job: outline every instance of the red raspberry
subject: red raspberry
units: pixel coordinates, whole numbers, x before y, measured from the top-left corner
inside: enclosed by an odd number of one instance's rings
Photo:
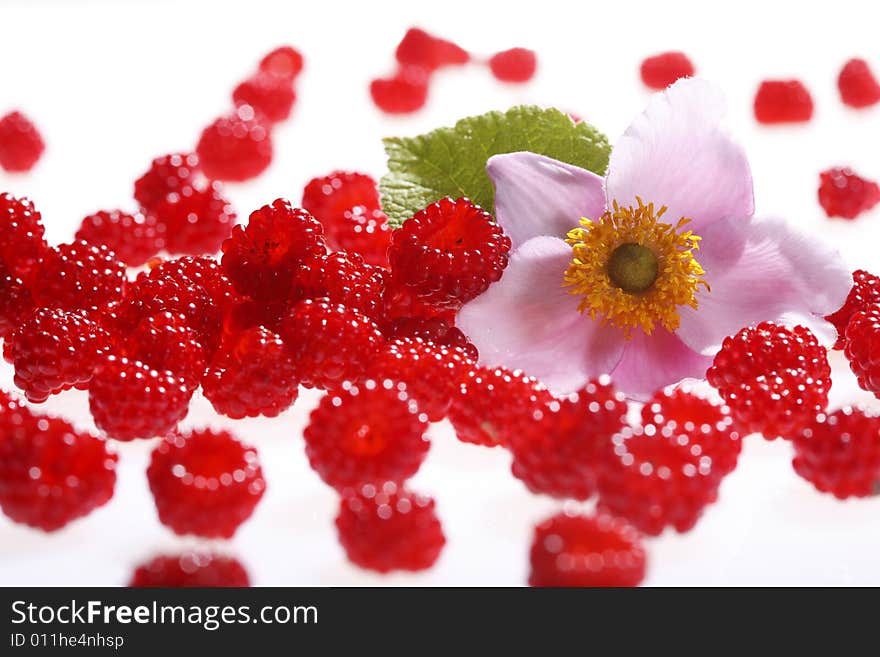
[[[35,416],[14,401],[0,407],[0,505],[6,515],[14,521],[47,531],[54,531],[104,505],[112,497],[116,478],[117,455],[108,452],[106,442],[88,434],[78,432],[67,422],[55,418]]]
[[[366,316],[376,318],[380,317],[383,302],[384,276],[379,269],[365,263],[362,257],[356,253],[336,252],[315,259],[301,266],[295,284],[293,299],[325,297],[334,303],[341,304]]]
[[[397,321],[406,321],[438,318],[451,325],[455,322],[456,310],[438,306],[416,296],[415,290],[394,279],[386,269],[386,280],[384,298],[384,317],[383,328],[390,333],[394,332],[394,327]]]
[[[418,317],[408,317],[393,320],[383,328],[389,339],[417,338],[440,347],[459,348],[467,358],[475,362],[479,360],[479,354],[477,348],[467,338],[462,331],[451,324],[448,320],[441,317],[422,318]]]
[[[99,308],[107,303],[121,299],[126,282],[126,268],[105,245],[92,245],[80,240],[49,248],[44,253],[34,274],[31,289],[36,305],[70,310]]]
[[[43,402],[51,395],[73,387],[85,386],[91,379],[101,359],[110,350],[111,340],[109,334],[98,324],[88,319],[83,314],[54,309],[40,308],[11,334],[9,356],[15,368],[15,384],[24,391],[28,399],[33,402]]]
[[[97,246],[103,245],[114,252],[117,258],[127,265],[133,267],[141,266],[165,248],[166,225],[157,221],[154,215],[137,213],[131,214],[118,210],[97,212],[84,218],[76,234],[76,239]]]
[[[323,299],[306,299],[294,305],[282,323],[281,335],[295,360],[297,374],[303,386],[329,389],[345,380],[356,380],[363,375],[368,362],[383,344],[384,340],[376,324],[358,312]]]
[[[326,483],[340,491],[366,483],[380,483],[385,481],[404,482],[417,472],[431,445],[425,434],[428,425],[425,416],[407,393],[406,385],[387,379],[378,380],[368,379],[357,385],[347,382],[324,397],[316,409],[312,411],[309,423],[304,432],[307,456],[312,467]]]
[[[880,186],[875,182],[861,177],[848,168],[832,168],[820,173],[820,184],[818,192],[819,202],[828,217],[840,217],[848,219],[854,219],[862,213],[871,210],[880,200]]]
[[[851,369],[856,376],[860,387],[865,390],[871,392],[880,400],[880,304],[874,304],[856,313],[852,317],[846,330],[846,342],[845,353]]]
[[[5,264],[0,259],[0,339],[6,337],[27,319],[34,307],[32,296],[24,281],[8,270]]]
[[[305,210],[294,208],[285,199],[278,199],[270,205],[265,206],[251,213],[247,226],[235,226],[231,235],[222,245],[222,267],[238,291],[255,299],[268,301],[288,298],[291,294],[294,278],[300,266],[326,253],[326,247],[321,224]]]
[[[427,71],[433,71],[446,66],[464,65],[470,61],[470,54],[453,42],[434,36],[419,28],[410,28],[398,45],[395,54],[397,60],[401,65],[419,67]]]
[[[646,554],[638,534],[634,529],[622,520],[603,515],[592,517],[559,513],[536,526],[530,553],[531,570],[528,585],[536,587],[637,587],[644,579],[646,567]]]
[[[257,119],[253,108],[248,105],[239,105],[233,114],[219,118],[203,131],[196,149],[203,170],[208,179],[239,182],[250,180],[264,171],[271,162],[273,154],[271,136],[267,127],[262,121]]]
[[[832,314],[824,318],[834,325],[837,330],[837,340],[833,348],[839,350],[844,349],[846,343],[845,332],[851,318],[855,313],[874,303],[880,303],[880,278],[864,270],[855,270],[853,274],[854,284],[847,297],[843,306]]]
[[[808,122],[813,116],[813,101],[809,92],[802,82],[798,80],[768,80],[761,83],[754,100],[754,112],[758,123],[769,124]]]
[[[97,427],[106,433],[108,437],[123,441],[161,436],[172,430],[186,415],[192,391],[184,380],[167,371],[157,371],[142,362],[111,356],[97,369],[89,387],[89,402],[92,415]]]
[[[796,473],[814,485],[817,490],[830,493],[839,498],[875,496],[880,485],[880,418],[867,415],[861,410],[848,407],[828,414],[820,414],[793,439],[795,454],[793,465]]]
[[[859,58],[853,58],[846,62],[839,74],[837,82],[842,101],[847,105],[854,108],[863,108],[875,105],[880,101],[880,85],[874,75],[866,61]]]
[[[169,277],[186,282],[190,285],[197,286],[206,292],[213,305],[225,312],[239,299],[231,282],[216,259],[209,256],[184,256],[163,261],[152,268],[151,273],[156,276]]]
[[[246,105],[251,107],[265,119],[272,123],[282,122],[288,118],[296,98],[291,80],[268,73],[257,73],[237,86],[233,92],[233,100],[236,105]]]
[[[176,433],[168,436],[154,450],[147,472],[147,476],[161,522],[178,534],[193,534],[208,538],[231,538],[242,523],[250,517],[262,497],[266,487],[256,450],[238,441],[227,431],[200,430],[185,435]]]
[[[447,414],[461,379],[474,364],[463,349],[444,346],[425,341],[420,338],[405,338],[389,342],[382,351],[378,352],[368,369],[370,377],[378,379],[389,379],[405,383],[408,394],[417,402],[420,410],[424,411],[431,422],[441,421]]]
[[[411,289],[420,298],[436,305],[455,308],[479,295],[500,278],[507,265],[510,241],[490,215],[466,199],[454,200],[447,198],[434,203],[418,213],[393,232],[389,254],[393,276]]]
[[[547,403],[540,413],[535,414],[533,422],[522,422],[510,436],[510,445],[513,456],[512,473],[526,485],[533,493],[582,500],[590,498],[596,490],[597,467],[605,451],[610,449],[611,436],[622,429],[627,411],[626,399],[612,388],[607,380],[590,381],[581,391]]]
[[[696,71],[694,65],[685,53],[678,51],[669,51],[648,57],[641,62],[640,71],[642,82],[651,89],[658,90],[663,90],[680,79],[694,76]]]
[[[374,104],[381,110],[390,114],[405,114],[415,112],[426,105],[428,94],[428,77],[423,68],[409,66],[400,68],[392,77],[373,79],[370,84],[370,91]]]
[[[137,180],[134,185],[134,198],[142,207],[151,212],[161,204],[169,193],[178,193],[185,187],[193,187],[199,179],[199,163],[197,154],[178,153],[165,155],[153,160],[150,169]]]
[[[23,172],[28,171],[34,166],[41,156],[45,148],[41,135],[32,122],[18,111],[14,111],[0,118],[0,167],[10,172]]]
[[[275,417],[292,405],[298,395],[298,383],[295,377],[293,361],[279,336],[263,327],[253,327],[233,337],[216,353],[209,369],[202,382],[203,392],[217,412],[235,419],[258,416]]]
[[[546,404],[552,400],[550,393],[535,379],[519,371],[509,371],[503,368],[472,368],[466,373],[454,395],[448,416],[452,423],[458,439],[464,442],[492,447],[510,445],[511,435],[520,430],[523,423],[531,421],[543,412]]]
[[[445,539],[433,499],[398,488],[396,484],[389,482],[378,487],[372,484],[365,485],[356,491],[348,491],[342,497],[336,523],[340,542],[351,562],[360,567],[384,573],[394,570],[420,571],[430,568],[437,560],[445,544]]]
[[[198,333],[187,324],[185,316],[167,311],[163,311],[152,316],[143,319],[134,331],[125,337],[124,355],[130,359],[140,361],[158,371],[166,370],[183,379],[191,390],[195,390],[199,385],[207,367],[205,350],[199,341]]]
[[[235,210],[222,194],[219,186],[215,183],[204,188],[197,189],[186,185],[177,192],[169,193],[163,202],[156,207],[155,211],[158,221],[166,226],[166,249],[171,253],[195,255],[216,253],[225,239],[229,237],[236,218]]]
[[[280,78],[292,81],[299,75],[303,68],[303,57],[297,50],[289,46],[282,46],[272,51],[263,57],[259,65],[259,70],[264,73],[273,75]]]
[[[537,67],[537,57],[534,51],[523,48],[513,48],[494,54],[488,61],[492,75],[500,81],[511,83],[525,83],[534,77]]]
[[[127,586],[131,587],[250,587],[250,579],[245,568],[237,559],[208,552],[189,551],[181,554],[156,556],[149,561],[137,566]]]
[[[18,199],[7,193],[0,193],[0,234],[4,235],[0,243],[0,259],[14,275],[25,279],[38,262],[47,247],[40,213],[35,209],[31,201],[25,198]]]
[[[360,253],[368,263],[387,267],[387,253],[391,232],[386,217],[380,208],[379,193],[375,180],[366,174],[337,171],[327,176],[313,179],[304,188],[302,206],[323,224],[329,246],[336,249]]]
[[[697,522],[705,506],[716,501],[722,473],[715,468],[711,458],[703,454],[686,440],[682,442],[676,433],[662,432],[653,425],[626,429],[612,438],[612,450],[599,470],[599,510],[626,519],[642,532],[651,535],[659,535],[668,525],[683,533],[690,530]]]
[[[801,325],[791,329],[768,322],[764,322],[753,328],[748,327],[731,337],[726,338],[707,374],[707,381],[716,388],[731,410],[733,417],[745,433],[761,432],[765,438],[788,437],[827,405],[831,381],[827,353],[810,331]]]
[[[255,327],[265,327],[277,333],[280,329],[281,323],[289,311],[289,305],[286,300],[277,302],[260,302],[247,298],[238,301],[230,307],[224,321],[224,331],[226,335],[234,335]]]

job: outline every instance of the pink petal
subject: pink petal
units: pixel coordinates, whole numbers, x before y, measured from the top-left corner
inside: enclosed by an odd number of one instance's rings
[[[700,293],[698,309],[684,308],[681,312],[681,324],[676,334],[692,348],[701,351],[718,348],[725,336],[734,334],[742,328],[765,320],[795,322],[807,325],[822,339],[833,340],[836,331],[823,317],[842,305],[852,285],[852,273],[835,250],[819,240],[800,233],[781,220],[730,220],[719,222],[706,231],[697,258],[705,270],[710,291]]]
[[[577,226],[581,217],[598,218],[605,210],[605,200],[602,178],[587,170],[530,152],[519,152],[493,156],[487,162],[487,172],[495,187],[495,217],[510,238],[514,250],[531,238],[542,235],[563,238],[570,229]]]
[[[704,80],[690,78],[678,81],[664,92],[653,97],[642,115],[637,117],[612,151],[606,186],[609,207],[613,199],[621,205],[635,205],[637,195],[646,203],[667,207],[666,220],[673,224],[681,217],[692,219],[691,227],[699,236],[706,225],[729,216],[749,217],[754,211],[752,176],[745,153],[720,126],[726,111],[724,99],[718,89]]]
[[[591,378],[611,371],[619,360],[624,344],[620,331],[602,326],[577,310],[578,298],[568,293],[562,286],[563,274],[571,258],[571,249],[561,239],[541,236],[532,238],[513,253],[504,275],[483,294],[463,307],[455,323],[479,349],[482,365],[520,369],[540,379],[554,392],[565,393],[578,389]]]
[[[692,350],[677,337],[661,328],[655,330],[650,336],[639,330],[634,333],[634,337],[625,344],[623,356],[618,365],[611,373],[611,378],[616,387],[629,397],[638,400],[645,400],[660,388],[677,383],[686,378],[704,379],[713,357],[702,355]]]

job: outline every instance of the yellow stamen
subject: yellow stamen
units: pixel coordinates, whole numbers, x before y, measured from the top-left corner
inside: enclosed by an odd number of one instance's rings
[[[666,209],[665,205],[655,214],[653,203],[645,204],[637,197],[638,206],[619,207],[615,200],[612,211],[605,212],[596,222],[582,217],[580,227],[569,230],[566,240],[572,247],[573,258],[564,275],[563,285],[569,287],[569,293],[582,296],[578,307],[581,312],[589,312],[592,318],[622,328],[629,339],[637,326],[649,335],[658,324],[670,331],[677,329],[680,323],[679,306],[697,307],[697,292],[700,286],[709,288],[703,277],[705,273],[692,252],[698,250],[700,238],[684,228],[691,220],[681,217],[675,225],[659,222]]]

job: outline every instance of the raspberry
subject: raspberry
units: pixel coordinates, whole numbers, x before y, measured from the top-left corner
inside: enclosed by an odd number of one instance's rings
[[[327,253],[321,224],[305,210],[294,208],[285,199],[278,199],[270,205],[265,206],[251,213],[247,226],[235,226],[231,235],[222,245],[222,267],[238,291],[257,300],[270,300],[287,299],[291,294],[294,278],[299,266]]]
[[[813,101],[809,92],[802,82],[798,80],[768,80],[761,83],[754,100],[754,112],[758,123],[769,124],[808,122],[813,116]]]
[[[426,104],[428,95],[428,77],[425,71],[418,67],[406,66],[400,68],[392,77],[373,79],[370,84],[370,93],[374,103],[380,110],[390,114],[404,114],[416,112]]]
[[[523,48],[513,48],[494,54],[488,61],[492,75],[500,81],[511,83],[525,83],[534,77],[537,67],[537,58],[534,51]]]
[[[434,500],[399,488],[396,484],[389,482],[378,487],[372,484],[365,485],[355,491],[348,491],[341,499],[336,524],[340,542],[351,562],[363,568],[385,573],[394,570],[420,571],[430,568],[437,560],[445,544],[445,539],[440,522],[436,515]]]
[[[520,430],[523,424],[534,419],[544,411],[545,404],[552,400],[550,393],[536,380],[519,371],[512,372],[502,368],[471,368],[463,378],[454,394],[448,416],[452,423],[458,439],[464,442],[492,447],[509,445],[512,435]]]
[[[379,193],[375,180],[366,174],[337,171],[327,176],[313,179],[305,186],[302,199],[302,206],[323,224],[329,246],[333,248],[361,254],[368,263],[387,267],[387,250],[390,240],[391,230],[387,222],[387,218],[380,209]]]
[[[163,311],[143,319],[132,333],[126,337],[125,356],[132,360],[140,361],[153,369],[160,371],[167,370],[184,380],[189,389],[196,390],[207,368],[205,351],[198,339],[198,333],[187,324],[185,316],[167,311]]]
[[[7,193],[0,193],[0,234],[4,235],[0,243],[0,260],[4,263],[11,273],[24,279],[38,262],[47,246],[40,214],[29,200],[25,198],[18,199]]]
[[[765,438],[787,437],[827,405],[831,381],[827,353],[807,327],[797,326],[791,329],[768,322],[764,322],[753,328],[748,327],[731,337],[726,338],[707,373],[707,381],[716,388],[731,410],[733,417],[745,433],[761,432]]]
[[[236,105],[246,105],[251,107],[261,116],[270,122],[275,123],[286,120],[289,116],[296,98],[291,80],[268,73],[258,73],[237,86],[233,92],[233,100]]]
[[[466,199],[454,200],[447,198],[434,203],[415,215],[392,233],[389,255],[393,276],[411,289],[419,298],[439,306],[456,308],[485,291],[491,283],[499,280],[507,264],[510,242],[489,214]]]
[[[597,467],[605,451],[609,449],[611,436],[623,427],[627,408],[624,397],[613,389],[606,380],[589,382],[581,391],[547,403],[534,417],[534,421],[521,422],[510,434],[509,444],[513,455],[512,473],[526,485],[533,493],[580,500],[589,499],[596,490]]]
[[[191,551],[180,554],[157,556],[136,567],[128,586],[134,587],[250,587],[250,579],[245,568],[237,559],[208,552]]]
[[[212,304],[224,312],[228,310],[239,298],[235,291],[233,286],[218,262],[213,257],[205,256],[184,256],[166,260],[153,267],[152,275],[168,277],[187,282],[189,285],[198,287],[206,292]]]
[[[694,76],[696,71],[694,65],[685,53],[678,51],[669,51],[648,57],[641,62],[640,71],[642,82],[651,89],[658,90],[663,90],[680,79]]]
[[[442,420],[448,411],[461,379],[474,364],[463,349],[434,344],[419,338],[404,338],[390,342],[376,356],[367,369],[372,378],[400,381],[406,385],[407,392],[418,404],[420,410],[424,411],[430,421],[434,422]]]
[[[28,171],[34,166],[41,156],[45,148],[41,135],[32,122],[18,111],[14,111],[0,118],[0,167],[10,172],[23,172]]]
[[[295,79],[303,69],[303,57],[298,51],[289,46],[282,46],[272,51],[263,57],[259,65],[259,70],[264,73],[268,74],[291,81]]]
[[[301,266],[295,285],[294,299],[327,297],[332,303],[342,304],[371,318],[380,316],[383,301],[384,277],[378,268],[366,264],[361,256],[356,253],[337,252],[322,256]]]
[[[96,309],[109,302],[121,299],[126,282],[126,268],[105,245],[97,246],[78,240],[73,242],[49,248],[44,252],[34,276],[32,292],[36,305],[70,310],[85,309]]]
[[[874,303],[880,303],[880,278],[864,270],[855,270],[853,274],[854,283],[842,307],[824,318],[834,325],[837,330],[837,340],[833,348],[839,350],[844,349],[846,343],[845,332],[851,318],[855,313]]]
[[[818,491],[830,493],[839,498],[876,496],[880,482],[880,418],[866,415],[863,411],[848,407],[831,413],[818,415],[813,422],[794,436],[793,442],[795,450],[793,465],[796,473],[814,485]]]
[[[414,289],[409,287],[394,279],[386,269],[386,280],[384,298],[384,317],[383,328],[390,333],[393,333],[396,322],[438,318],[450,325],[454,323],[456,308],[451,309],[439,306],[416,296]]]
[[[28,399],[33,402],[43,402],[51,395],[73,387],[85,386],[92,378],[93,374],[101,359],[110,349],[111,341],[109,334],[96,323],[81,314],[56,309],[40,308],[12,333],[9,355],[15,369],[15,384],[24,391]]]
[[[840,217],[848,219],[854,219],[862,213],[871,210],[880,200],[880,186],[875,182],[861,177],[848,168],[832,168],[820,173],[820,184],[818,192],[819,202],[829,217]]]
[[[312,467],[326,483],[340,491],[366,483],[380,483],[386,481],[403,482],[417,472],[431,445],[424,434],[428,427],[425,415],[421,413],[415,401],[408,396],[406,385],[387,379],[378,380],[368,379],[356,386],[347,382],[324,397],[318,406],[311,414],[309,423],[304,432],[307,456]]]
[[[177,192],[169,193],[163,202],[154,209],[159,222],[165,225],[167,250],[172,253],[195,255],[216,253],[225,239],[229,236],[236,219],[235,210],[222,194],[219,186],[215,183],[204,188],[183,187]]]
[[[161,522],[178,534],[193,534],[208,538],[231,538],[242,523],[251,516],[266,488],[256,450],[238,441],[227,431],[200,430],[185,435],[176,433],[168,436],[154,450],[146,473]]]
[[[645,403],[641,411],[643,426],[652,425],[667,436],[677,432],[679,442],[690,445],[712,459],[712,467],[722,475],[727,475],[735,469],[742,446],[741,436],[733,428],[733,418],[729,415],[730,409],[695,395],[684,386],[673,389],[661,390]]]
[[[659,431],[653,424],[644,427],[628,428],[613,437],[611,449],[599,470],[599,511],[625,518],[641,532],[652,535],[658,535],[669,525],[682,533],[691,529],[697,522],[705,506],[716,501],[722,473],[715,468],[711,458],[703,454],[686,440],[680,442],[677,433]]]
[[[118,456],[108,451],[106,442],[88,434],[78,432],[67,422],[55,418],[35,416],[14,401],[0,406],[0,505],[6,515],[14,521],[49,532],[56,530],[104,505],[112,497],[116,478],[115,471]]]
[[[239,182],[250,180],[264,171],[271,163],[273,151],[270,133],[262,121],[257,119],[253,108],[248,105],[239,105],[233,114],[220,118],[203,130],[196,149],[202,169],[208,179]]]
[[[258,302],[251,299],[241,299],[231,306],[224,320],[224,332],[228,335],[233,335],[257,327],[264,327],[276,332],[280,329],[281,323],[289,310],[289,305],[286,300],[277,302]]]
[[[846,342],[845,353],[851,369],[856,376],[860,387],[865,390],[871,392],[880,400],[880,304],[874,304],[854,314],[851,319],[846,330]]]
[[[325,299],[306,299],[294,305],[282,323],[281,335],[295,360],[297,374],[303,386],[328,389],[345,380],[356,381],[364,372],[367,364],[384,342],[382,335],[375,323],[359,313],[344,306],[332,303]]]
[[[464,65],[470,61],[470,54],[453,42],[434,36],[419,28],[410,28],[398,45],[395,54],[397,60],[401,65],[419,67],[427,71],[433,71],[446,66]]]
[[[76,240],[83,241],[95,246],[103,245],[114,252],[117,258],[127,265],[133,267],[141,266],[165,248],[166,234],[166,225],[157,221],[154,215],[137,213],[131,214],[118,210],[97,212],[84,218],[76,234]]]
[[[529,585],[535,587],[635,587],[644,579],[646,566],[646,555],[637,531],[623,521],[604,515],[592,517],[559,513],[536,526],[530,553],[531,570],[529,577]]]
[[[467,358],[475,362],[480,358],[477,348],[467,338],[462,331],[454,326],[447,320],[441,317],[422,318],[418,317],[407,317],[393,320],[383,328],[389,339],[417,338],[441,347],[459,348]]]
[[[0,259],[0,339],[6,337],[20,325],[28,316],[34,308],[31,294],[24,281],[9,271],[4,263]]]
[[[875,105],[880,101],[880,85],[874,75],[866,61],[859,58],[853,58],[846,62],[839,74],[837,82],[842,101],[847,105],[854,108],[863,108]]]
[[[192,187],[198,179],[199,173],[199,165],[198,156],[193,153],[179,153],[165,155],[153,160],[150,169],[137,180],[134,185],[134,198],[142,207],[151,212],[161,204],[169,193],[179,192],[185,187]]]
[[[192,392],[184,380],[167,371],[158,371],[139,361],[109,356],[96,371],[89,387],[89,405],[96,426],[112,438],[123,441],[161,436],[174,429],[178,422],[185,417]]]
[[[263,327],[253,327],[235,336],[220,348],[202,382],[203,392],[217,412],[235,419],[258,416],[275,417],[291,406],[297,397],[298,391],[293,361],[279,336]]]

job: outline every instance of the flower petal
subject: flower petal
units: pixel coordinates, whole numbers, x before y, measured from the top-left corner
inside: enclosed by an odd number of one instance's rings
[[[571,248],[560,239],[542,236],[530,239],[513,253],[502,278],[483,294],[464,306],[457,317],[456,324],[479,349],[481,365],[493,367],[498,366],[521,370],[542,380],[554,393],[565,393],[577,390],[591,378],[611,371],[618,362],[624,346],[624,338],[618,330],[602,326],[577,310],[578,299],[562,287],[563,274],[571,258]]]
[[[487,162],[487,172],[495,187],[495,217],[510,238],[514,250],[533,237],[543,235],[564,238],[568,230],[577,226],[581,217],[598,218],[605,210],[605,200],[602,178],[587,170],[531,152],[519,152],[493,156]]]
[[[684,216],[694,222],[688,227],[700,236],[704,226],[723,218],[732,216],[747,217],[754,213],[753,185],[750,169],[744,150],[730,138],[720,125],[726,111],[724,97],[714,85],[699,79],[683,79],[652,98],[643,114],[637,117],[613,149],[610,160],[606,188],[609,206],[614,199],[621,205],[635,205],[637,196],[645,202],[668,207],[665,217],[673,223]]]
[[[666,386],[677,383],[686,378],[704,379],[707,370],[712,362],[712,357],[699,354],[688,347],[675,335],[661,328],[647,336],[642,330],[635,331],[632,339],[626,343],[623,355],[618,365],[611,373],[611,379],[617,388],[629,397],[638,400],[645,400],[658,390]]]
[[[801,233],[779,219],[753,220],[730,219],[714,224],[704,237],[697,258],[705,270],[710,290],[699,293],[697,309],[683,308],[677,333],[691,348],[701,351],[718,349],[725,336],[734,334],[742,328],[763,321],[781,321],[805,324],[821,339],[833,339],[836,331],[823,318],[842,305],[852,285],[852,273],[835,250],[819,240]]]

